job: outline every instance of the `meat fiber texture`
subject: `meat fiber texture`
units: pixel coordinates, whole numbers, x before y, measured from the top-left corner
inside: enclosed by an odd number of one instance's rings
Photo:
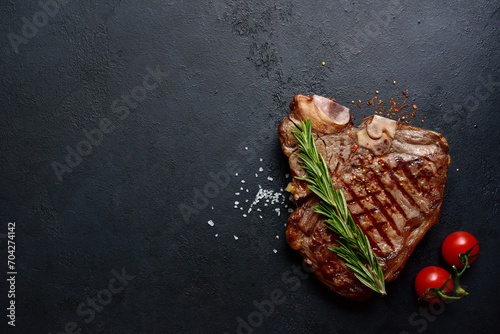
[[[279,139],[283,152],[288,158],[292,175],[302,177],[306,175],[297,157],[298,143],[293,135],[294,128],[303,120],[310,118],[318,152],[325,158],[335,189],[343,189],[352,218],[367,236],[374,252],[378,257],[386,282],[396,279],[417,244],[431,227],[438,222],[450,160],[447,141],[441,134],[375,115],[364,119],[358,127],[353,124],[349,109],[337,103],[334,99],[317,96],[295,95],[290,106],[290,113],[279,126]],[[286,233],[288,245],[300,253],[317,278],[336,293],[353,300],[365,300],[372,295],[373,291],[361,283],[346,266],[345,261],[328,249],[338,245],[338,235],[327,228],[324,221],[325,217],[314,212],[314,208],[319,202],[319,198],[308,190],[307,183],[294,178],[287,188],[292,194],[297,208],[288,219]]]

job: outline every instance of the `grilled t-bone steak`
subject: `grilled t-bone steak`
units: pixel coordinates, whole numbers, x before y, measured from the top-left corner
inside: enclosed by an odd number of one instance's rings
[[[447,140],[440,134],[376,115],[364,119],[358,128],[352,122],[349,109],[337,103],[334,99],[317,96],[296,95],[290,106],[291,112],[279,125],[279,138],[283,152],[288,156],[292,176],[304,176],[305,172],[300,166],[296,153],[298,144],[292,133],[301,120],[311,119],[312,127],[319,153],[325,158],[336,189],[343,188],[349,209],[354,220],[368,237],[373,250],[378,257],[387,283],[393,280],[398,276],[415,247],[429,229],[437,222],[441,210],[449,160]],[[307,183],[294,178],[287,188],[293,195],[294,201],[298,206],[288,219],[286,232],[288,244],[299,252],[318,278],[333,291],[352,300],[365,300],[374,292],[362,284],[346,266],[344,260],[328,249],[337,245],[338,236],[326,227],[323,216],[313,212],[320,199],[307,189]]]

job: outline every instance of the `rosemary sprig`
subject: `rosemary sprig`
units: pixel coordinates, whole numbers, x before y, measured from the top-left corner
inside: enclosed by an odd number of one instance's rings
[[[307,177],[296,177],[307,182],[309,189],[321,199],[320,204],[314,208],[316,212],[325,216],[327,227],[340,236],[339,246],[329,249],[346,261],[346,265],[362,283],[382,295],[386,295],[384,275],[377,258],[372,250],[367,237],[355,223],[348,209],[345,197],[342,189],[335,190],[325,160],[318,152],[312,130],[311,119],[301,122],[300,127],[295,127],[293,134],[298,141],[300,153],[296,153],[301,160],[301,166],[307,173]]]

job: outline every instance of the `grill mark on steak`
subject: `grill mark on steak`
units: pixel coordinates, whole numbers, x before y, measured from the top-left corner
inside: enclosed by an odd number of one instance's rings
[[[396,210],[401,214],[402,214],[405,219],[408,219],[408,217],[403,208],[400,204],[392,194],[392,193],[387,191],[385,194],[388,198],[391,204],[393,204]],[[384,188],[385,186],[381,180],[380,177],[376,176],[375,179],[376,182],[378,187],[380,188]]]
[[[401,169],[404,174],[406,179],[412,184],[414,188],[416,188],[418,192],[422,192],[422,190],[419,184],[417,179],[414,175],[409,168],[410,163],[409,162],[407,163],[403,163],[401,167]],[[419,159],[417,159],[413,161],[412,160],[411,165],[417,165],[417,168],[422,165],[422,161]]]
[[[392,228],[394,230],[395,230],[398,235],[401,235],[401,231],[400,231],[392,217],[388,212],[377,196],[375,196],[375,198],[374,202],[377,206],[379,210],[385,217]],[[389,194],[388,198],[390,203],[392,204],[396,203],[395,201],[391,201],[390,198],[393,197]],[[378,183],[380,183],[380,178],[377,174],[376,178]],[[383,192],[381,192],[376,193],[379,194]],[[396,207],[400,207],[399,205]],[[386,195],[385,192],[384,195]]]
[[[416,202],[418,201],[415,197],[416,192],[415,189],[411,188],[411,184],[407,182],[403,181],[403,185],[400,180],[393,174],[391,176],[392,181],[396,184],[396,186],[407,200],[408,200],[414,210],[420,210],[424,212],[428,212],[428,208],[424,204],[420,204]]]
[[[306,175],[299,163],[296,155],[298,143],[292,134],[292,128],[307,118],[311,119],[313,133],[319,152],[325,159],[336,189],[344,189],[346,200],[354,221],[366,235],[374,252],[378,257],[387,283],[393,280],[398,276],[415,247],[425,234],[438,220],[442,204],[447,171],[450,159],[447,154],[448,144],[442,135],[377,116],[366,117],[358,127],[353,124],[348,109],[340,105],[333,99],[320,98],[301,95],[296,95],[290,106],[291,112],[279,125],[279,139],[284,153],[289,157],[290,169],[294,179],[287,189],[293,194],[294,201],[298,206],[288,219],[286,234],[289,245],[300,253],[316,277],[334,292],[353,300],[363,300],[371,296],[374,292],[362,284],[346,266],[344,260],[328,249],[338,245],[338,236],[327,227],[324,216],[317,214],[314,210],[320,199],[307,189],[307,183],[294,178]]]
[[[376,205],[377,208],[368,212],[364,216],[368,218],[372,223],[372,229],[369,230],[371,233],[368,234],[369,240],[370,238],[374,245],[378,244],[373,239],[375,229],[380,236],[381,236],[385,243],[392,248],[393,250],[394,246],[383,229],[383,226],[380,226],[380,224],[373,224],[377,221],[373,214],[377,212],[382,212],[382,207],[376,198],[376,197],[372,198],[374,203],[378,203],[380,205]],[[347,192],[353,199],[351,200],[353,201],[362,208],[365,207],[363,201],[358,198],[354,192],[349,184],[345,184],[344,188]],[[354,222],[359,225],[359,219],[357,220],[353,217]]]
[[[378,233],[377,228],[372,224],[367,224],[368,221],[371,222],[371,219],[369,214],[362,214],[357,216],[355,223],[360,227],[363,232],[367,237],[372,248],[372,250],[375,254],[377,256],[382,256],[383,252],[379,245],[374,238],[375,231],[377,233]]]
[[[391,180],[386,180],[386,178],[379,177],[377,176],[376,178],[380,187],[383,188],[387,188],[388,192],[392,194],[395,199],[400,207],[405,211],[406,215],[410,219],[415,216],[410,213],[418,211],[418,206],[413,199],[400,184],[401,181],[392,173],[390,173],[389,178]],[[394,196],[394,193],[402,195],[400,196]],[[405,207],[409,209],[405,210]],[[404,202],[406,199],[406,203]]]

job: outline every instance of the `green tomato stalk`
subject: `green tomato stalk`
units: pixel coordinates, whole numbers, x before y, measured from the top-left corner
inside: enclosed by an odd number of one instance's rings
[[[460,286],[460,279],[466,269],[470,268],[469,259],[478,255],[470,255],[471,251],[479,244],[476,244],[464,253],[460,253],[458,256],[460,260],[460,262],[464,267],[459,272],[455,265],[452,266],[455,276],[456,289],[455,290],[456,295],[454,296],[449,292],[445,291],[444,289],[453,276],[452,274],[441,287],[437,288],[430,287],[425,291],[425,295],[418,299],[426,299],[436,297],[443,301],[448,300],[455,300],[462,299],[470,294]],[[429,295],[428,293],[432,291]]]

